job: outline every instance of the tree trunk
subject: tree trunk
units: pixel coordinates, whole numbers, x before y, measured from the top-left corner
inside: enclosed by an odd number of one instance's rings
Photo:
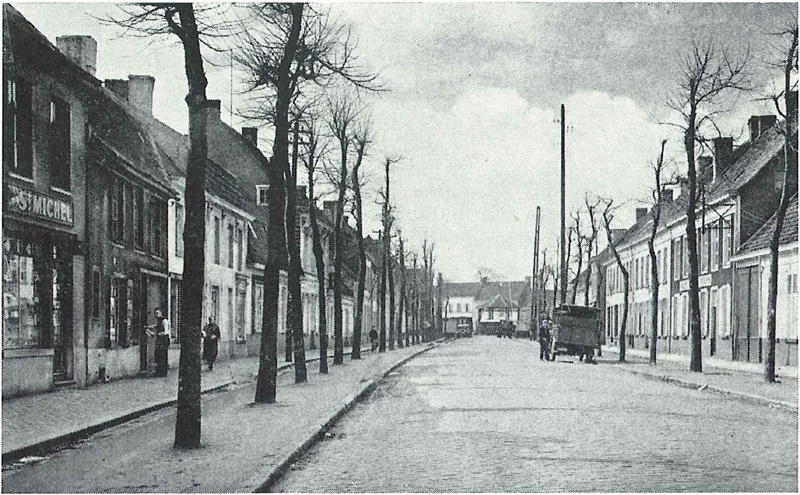
[[[582,266],[582,260],[583,256],[582,247],[582,242],[579,240],[577,244],[578,252],[578,262],[577,267],[576,276],[573,283],[573,288],[571,300],[571,304],[575,304]]]
[[[314,192],[314,186],[313,167],[310,167],[308,173],[309,207],[309,213],[312,232],[313,251],[315,258],[316,271],[318,284],[318,309],[319,315],[318,322],[319,344],[319,373],[328,373],[328,340],[327,329],[325,275],[324,256],[319,226],[316,215],[316,210]]]
[[[359,267],[357,287],[352,348],[351,359],[361,359],[361,344],[364,308],[365,279],[367,266],[364,240],[363,235],[363,213],[362,202],[359,179],[359,171],[363,155],[363,148],[362,148],[353,169],[352,176],[352,180],[355,202],[355,210]]]
[[[611,231],[610,222],[606,217],[605,222],[605,228],[609,247],[616,261],[623,278],[623,289],[624,293],[623,302],[623,313],[620,327],[619,338],[619,362],[626,362],[626,331],[629,301],[629,275],[613,242],[612,229]]]
[[[300,229],[298,225],[297,200],[297,169],[299,134],[299,120],[295,119],[293,133],[292,170],[286,169],[287,188],[286,215],[287,243],[289,254],[288,287],[289,293],[289,328],[287,328],[287,335],[292,335],[295,376],[295,383],[302,383],[307,381],[307,372],[305,356],[303,325],[301,281],[302,271],[300,252]]]
[[[262,325],[262,336],[259,360],[259,370],[256,384],[255,403],[273,403],[276,399],[277,375],[277,335],[280,270],[281,262],[285,255],[284,209],[285,199],[284,172],[288,166],[288,134],[289,130],[288,117],[292,93],[291,89],[290,68],[298,43],[302,24],[303,4],[291,4],[292,26],[278,70],[277,98],[275,106],[275,136],[273,146],[273,157],[269,167],[270,185],[268,192],[269,207],[268,222],[268,257],[264,271],[264,315]]]
[[[395,344],[395,336],[396,332],[395,321],[396,297],[394,281],[394,265],[389,245],[387,248],[388,261],[387,268],[387,273],[389,297],[389,315],[388,319],[389,325],[389,329],[388,342],[389,350],[394,350]],[[390,235],[386,237],[390,240]]]
[[[656,253],[654,246],[654,241],[658,226],[658,217],[657,213],[654,217],[653,227],[650,238],[648,240],[648,247],[651,263],[651,280],[652,284],[651,305],[651,330],[649,359],[650,365],[655,365],[657,356],[658,321],[659,301],[659,288],[658,267]]]
[[[345,198],[345,194],[347,189],[347,143],[345,142],[342,149],[341,179],[338,188],[338,200],[336,206],[334,233],[334,278],[333,282],[334,288],[334,355],[333,364],[338,365],[343,363],[343,326],[342,315],[343,311],[342,306],[342,270],[344,242],[344,235],[342,231],[343,214]]]
[[[399,241],[400,278],[401,276],[400,289],[400,299],[399,304],[397,329],[398,344],[398,348],[403,348],[403,336],[405,333],[405,345],[408,346],[408,333],[406,327],[404,331],[404,322],[407,326],[407,322],[405,318],[406,308],[406,278],[404,250],[402,237]]]
[[[386,276],[386,266],[387,264],[385,248],[382,244],[382,252],[381,269],[379,287],[379,352],[382,353],[386,351],[386,285],[387,281]],[[382,243],[382,236],[385,237],[385,232],[381,232],[379,236]]]
[[[192,4],[181,4],[178,8],[183,34],[182,38],[185,58],[185,70],[189,90],[185,99],[189,112],[189,130],[190,146],[185,188],[186,220],[184,235],[185,255],[187,259],[205,260],[205,172],[207,157],[207,128],[206,90],[207,82],[204,71],[197,28]],[[198,448],[201,441],[201,354],[200,350],[204,283],[204,263],[189,263],[184,270],[184,310],[181,325],[181,345],[174,446],[181,448]]]
[[[697,372],[702,372],[702,349],[699,298],[699,273],[696,228],[697,180],[696,176],[695,147],[696,137],[695,133],[696,115],[695,99],[692,95],[689,122],[685,136],[685,146],[688,163],[688,199],[686,211],[687,217],[686,232],[688,247],[690,271],[690,286],[689,291],[690,313],[690,340],[691,344],[690,361],[690,371]]]
[[[796,102],[792,102],[790,97],[791,89],[791,78],[792,70],[796,62],[796,53],[798,42],[798,32],[795,24],[792,40],[784,68],[784,101],[785,105],[784,158],[784,167],[782,188],[780,201],[776,216],[776,221],[770,242],[770,274],[768,290],[767,349],[764,376],[765,382],[772,383],[776,381],[775,370],[776,332],[780,237],[791,197],[790,190],[790,185],[797,185],[796,161],[797,153],[792,151],[791,141],[792,137],[792,126],[796,123],[797,113]]]

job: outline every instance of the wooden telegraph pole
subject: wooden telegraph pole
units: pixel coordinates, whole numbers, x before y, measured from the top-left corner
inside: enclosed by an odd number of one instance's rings
[[[531,311],[530,338],[531,340],[538,339],[538,325],[539,321],[538,314],[537,284],[538,272],[539,241],[540,215],[541,209],[537,205],[536,210],[534,248],[533,269],[532,276],[531,299]]]
[[[561,212],[560,235],[560,263],[559,284],[560,304],[566,304],[567,273],[565,255],[566,251],[565,240],[565,147],[565,106],[563,103],[561,106],[561,179]]]

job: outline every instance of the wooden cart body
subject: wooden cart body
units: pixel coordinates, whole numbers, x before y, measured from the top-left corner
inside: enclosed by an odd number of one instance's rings
[[[555,359],[555,355],[580,355],[588,349],[599,349],[604,342],[604,336],[600,329],[600,310],[593,307],[563,305],[553,311],[553,327],[551,333],[551,359]]]

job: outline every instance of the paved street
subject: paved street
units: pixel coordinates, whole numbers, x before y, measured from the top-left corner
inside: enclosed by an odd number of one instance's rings
[[[442,346],[420,356],[389,375],[368,399],[356,407],[332,429],[327,439],[302,458],[274,489],[289,492],[443,492],[676,491],[797,491],[797,413],[744,402],[718,395],[648,380],[604,364],[593,366],[575,362],[540,363],[534,343],[478,336]]]

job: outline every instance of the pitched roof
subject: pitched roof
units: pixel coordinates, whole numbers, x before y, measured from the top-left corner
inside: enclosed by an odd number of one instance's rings
[[[738,254],[750,253],[769,248],[776,222],[777,212],[754,234],[741,246],[737,253]],[[796,192],[789,203],[779,241],[779,245],[786,245],[798,242],[798,197]]]
[[[447,282],[444,287],[447,296],[452,297],[475,297],[478,293],[480,289],[480,282]]]
[[[735,160],[725,171],[720,174],[708,188],[706,195],[706,203],[713,203],[735,193],[750,182],[774,158],[782,153],[784,142],[784,135],[781,129],[782,121],[764,131],[758,138],[739,147],[735,153]],[[688,200],[687,192],[683,190],[679,196],[669,203],[662,203],[661,217],[659,222],[662,226],[685,217]],[[629,245],[640,241],[649,235],[653,216],[649,213],[638,221],[626,232],[624,245]],[[794,136],[797,136],[795,128]]]

